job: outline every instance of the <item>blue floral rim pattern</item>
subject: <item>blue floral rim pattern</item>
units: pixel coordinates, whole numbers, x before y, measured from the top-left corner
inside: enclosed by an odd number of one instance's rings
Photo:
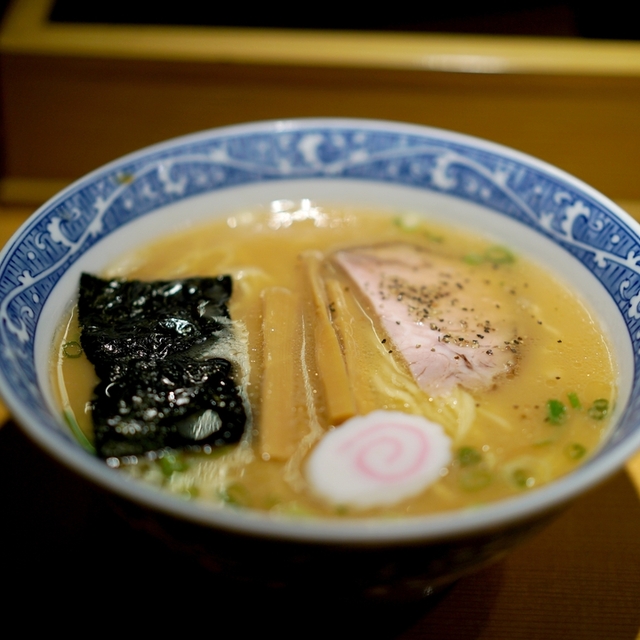
[[[179,140],[129,156],[95,173],[51,201],[26,224],[0,263],[0,374],[13,397],[36,414],[41,423],[62,436],[37,384],[34,344],[37,323],[50,292],[69,266],[100,240],[122,226],[160,208],[191,197],[242,185],[297,179],[351,179],[401,185],[453,196],[491,209],[536,230],[567,250],[595,274],[614,300],[628,328],[634,351],[633,397],[618,428],[615,441],[624,440],[634,429],[634,416],[640,408],[639,378],[640,338],[640,239],[634,230],[587,191],[549,173],[517,154],[501,154],[497,147],[466,142],[463,137],[430,135],[390,125],[388,130],[365,126],[313,126],[301,125],[281,129],[272,124],[241,130],[225,129]]]

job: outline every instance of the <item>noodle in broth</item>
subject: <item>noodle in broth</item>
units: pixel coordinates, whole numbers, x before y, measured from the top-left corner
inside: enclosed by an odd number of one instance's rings
[[[199,452],[164,452],[107,461],[121,471],[189,499],[289,514],[342,517],[416,515],[474,506],[532,489],[568,472],[597,449],[606,434],[615,399],[617,372],[606,337],[592,314],[576,296],[547,271],[491,241],[408,214],[397,214],[279,201],[266,210],[241,212],[199,228],[176,233],[122,258],[102,274],[105,278],[168,280],[197,276],[232,275],[234,290],[228,307],[236,332],[247,347],[236,380],[243,379],[250,410],[249,424],[241,443],[220,448],[203,447]],[[404,254],[428,255],[453,267],[467,294],[490,300],[499,323],[502,312],[514,325],[503,370],[483,389],[466,383],[433,392],[420,387],[412,370],[370,302],[336,256],[353,254],[373,246],[380,255],[393,248]],[[325,313],[336,332],[357,416],[378,410],[417,415],[441,426],[451,443],[452,461],[438,471],[438,479],[417,494],[383,507],[346,505],[327,501],[312,488],[304,468],[310,453],[327,432],[342,429],[330,406],[339,387],[328,388],[318,364],[320,334],[316,328]],[[76,312],[65,321],[55,360],[55,376],[64,414],[91,441],[90,398],[98,379],[83,353],[68,357],[80,340]],[[292,321],[285,365],[277,370],[274,388],[286,386],[292,403],[284,410],[289,419],[275,421],[276,436],[267,435],[264,322],[267,313],[272,313],[275,328]],[[437,313],[427,324],[437,328],[439,338],[462,340]],[[477,343],[489,339],[488,320],[478,320]],[[320,283],[320,304],[314,297],[313,282]],[[272,311],[266,312],[265,296],[273,295]],[[298,313],[287,313],[287,304],[297,304]]]

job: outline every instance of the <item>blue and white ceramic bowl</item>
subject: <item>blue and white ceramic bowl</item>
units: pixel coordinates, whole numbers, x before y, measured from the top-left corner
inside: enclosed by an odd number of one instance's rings
[[[4,400],[27,433],[54,457],[119,498],[123,505],[166,538],[198,555],[211,567],[239,578],[277,585],[318,584],[330,579],[334,594],[420,595],[496,558],[533,531],[571,499],[617,470],[640,445],[640,226],[608,199],[578,180],[536,159],[488,142],[445,131],[397,123],[360,120],[319,119],[266,122],[212,130],[160,144],[122,158],[86,176],[49,201],[25,223],[2,252],[0,267],[0,385]],[[98,272],[118,255],[163,233],[212,217],[279,199],[304,199],[410,210],[501,238],[514,249],[552,267],[596,309],[611,338],[620,369],[619,396],[613,432],[604,447],[584,465],[548,486],[478,509],[396,521],[304,520],[240,510],[210,508],[180,499],[124,477],[81,448],[61,418],[52,389],[50,365],[54,335],[62,317],[72,304],[81,271]]]

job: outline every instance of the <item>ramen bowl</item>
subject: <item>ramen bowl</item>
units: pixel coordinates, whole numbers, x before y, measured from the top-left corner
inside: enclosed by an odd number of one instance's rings
[[[46,203],[22,227],[3,250],[0,265],[0,390],[13,415],[28,435],[54,458],[111,495],[126,517],[197,559],[226,579],[293,590],[330,589],[335,597],[415,598],[430,594],[459,577],[494,561],[541,528],[570,501],[619,469],[640,445],[638,353],[640,349],[640,226],[599,192],[550,165],[499,145],[450,132],[405,124],[363,120],[318,119],[262,122],[207,131],[154,146],[118,160],[82,178]],[[183,228],[260,205],[285,201],[307,203],[316,201],[406,211],[497,238],[515,250],[550,268],[596,312],[612,347],[619,372],[617,399],[610,434],[600,449],[575,470],[544,486],[476,508],[405,518],[335,518],[297,517],[239,508],[223,508],[186,500],[123,475],[82,447],[61,415],[52,378],[53,345],[61,323],[76,297],[81,272],[98,273],[123,253]]]

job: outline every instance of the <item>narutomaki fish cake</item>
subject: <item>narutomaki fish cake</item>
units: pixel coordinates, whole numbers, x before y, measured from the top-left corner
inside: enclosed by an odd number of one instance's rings
[[[73,309],[60,332],[53,372],[62,411],[72,430],[88,449],[97,449],[111,468],[191,500],[298,516],[353,517],[417,515],[475,506],[535,488],[569,471],[597,450],[608,431],[616,400],[618,373],[607,338],[593,313],[555,275],[497,241],[435,223],[415,213],[358,210],[282,200],[262,209],[234,214],[146,245],[83,280],[117,291],[141,291],[144,295],[116,296],[119,319],[130,333],[126,339],[107,314],[98,323],[88,311]],[[207,298],[211,282],[224,284],[222,307]],[[115,344],[125,357],[111,359],[110,346]],[[93,344],[101,345],[98,359],[88,351]],[[113,384],[119,389],[115,403],[109,394]],[[174,308],[184,296],[186,309]]]

